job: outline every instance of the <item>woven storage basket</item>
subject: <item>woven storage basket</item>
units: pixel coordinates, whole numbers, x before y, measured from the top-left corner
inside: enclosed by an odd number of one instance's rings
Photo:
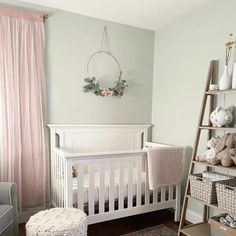
[[[221,182],[216,184],[217,197],[218,203],[218,207],[230,213],[236,214],[236,178],[228,180],[221,181]]]
[[[216,187],[216,183],[222,182],[224,180],[220,180],[214,181],[202,177],[202,173],[198,174],[194,174],[190,175],[190,182],[191,196],[201,200],[209,204],[213,204],[217,203]]]

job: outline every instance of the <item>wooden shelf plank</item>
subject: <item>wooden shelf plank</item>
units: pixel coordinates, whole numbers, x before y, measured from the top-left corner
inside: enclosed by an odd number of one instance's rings
[[[198,224],[185,227],[182,230],[181,228],[181,232],[187,236],[211,236],[211,234],[210,225],[207,223],[200,223],[202,224]]]
[[[211,207],[209,208],[213,208],[223,213],[228,213],[226,214],[235,215],[236,217],[236,215],[230,212],[228,212],[220,208],[219,208],[217,204],[210,204],[203,201],[197,198],[193,197],[189,194],[188,193],[187,198],[195,200],[201,203],[206,206]]]
[[[229,131],[236,131],[236,127],[216,127],[205,125],[199,126],[200,129],[212,130],[216,130]]]
[[[212,91],[207,91],[206,94],[209,95],[216,95],[227,94],[236,93],[236,89],[228,89],[224,90],[220,90]]]
[[[236,166],[229,167],[225,167],[221,165],[212,165],[206,162],[193,161],[194,164],[196,164],[208,167],[214,168],[220,170],[226,171],[229,172],[233,172],[233,174],[236,174]]]

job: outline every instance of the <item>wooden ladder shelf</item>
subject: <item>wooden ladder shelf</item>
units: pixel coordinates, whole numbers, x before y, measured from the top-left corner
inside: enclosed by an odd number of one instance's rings
[[[190,181],[189,176],[194,173],[194,169],[195,165],[199,165],[204,166],[206,170],[210,170],[213,168],[217,169],[217,171],[223,171],[227,170],[231,175],[236,175],[236,166],[228,168],[220,165],[214,166],[209,164],[205,162],[200,162],[194,161],[198,151],[199,142],[202,130],[207,130],[209,139],[211,138],[215,130],[220,130],[232,132],[232,131],[236,131],[235,127],[226,128],[222,128],[212,127],[209,118],[208,125],[204,125],[203,122],[207,104],[209,98],[209,115],[214,110],[215,100],[215,95],[227,94],[232,93],[236,93],[236,89],[232,89],[212,91],[209,90],[211,84],[215,82],[216,73],[217,67],[217,61],[213,59],[210,63],[207,79],[202,101],[198,123],[197,128],[193,149],[188,178],[185,193],[182,211],[180,223],[179,227],[178,236],[184,235],[191,236],[211,236],[210,227],[208,222],[210,215],[210,209],[216,209],[219,211],[226,212],[218,207],[217,204],[208,204],[198,199],[191,197],[190,188]],[[188,206],[189,199],[199,202],[204,206],[202,218],[202,222],[197,224],[190,224],[186,225],[186,213]]]

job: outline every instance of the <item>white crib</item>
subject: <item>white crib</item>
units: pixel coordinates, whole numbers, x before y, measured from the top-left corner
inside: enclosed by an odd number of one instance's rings
[[[175,208],[175,221],[179,221],[180,213],[180,198],[181,192],[180,185],[161,187],[159,190],[149,191],[146,158],[146,152],[143,147],[164,145],[147,142],[151,125],[47,125],[50,127],[51,155],[51,197],[53,206],[58,207],[75,207],[81,209],[87,213],[88,217],[88,223],[91,224],[137,214],[170,208]],[[73,168],[76,169],[77,177],[73,178]]]

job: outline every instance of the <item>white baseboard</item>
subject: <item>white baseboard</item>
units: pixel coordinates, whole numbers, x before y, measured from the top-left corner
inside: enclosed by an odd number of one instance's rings
[[[191,222],[192,223],[197,223],[202,222],[202,220],[203,218],[201,214],[195,212],[195,211],[188,209],[187,209],[186,213],[186,217],[187,221]]]

